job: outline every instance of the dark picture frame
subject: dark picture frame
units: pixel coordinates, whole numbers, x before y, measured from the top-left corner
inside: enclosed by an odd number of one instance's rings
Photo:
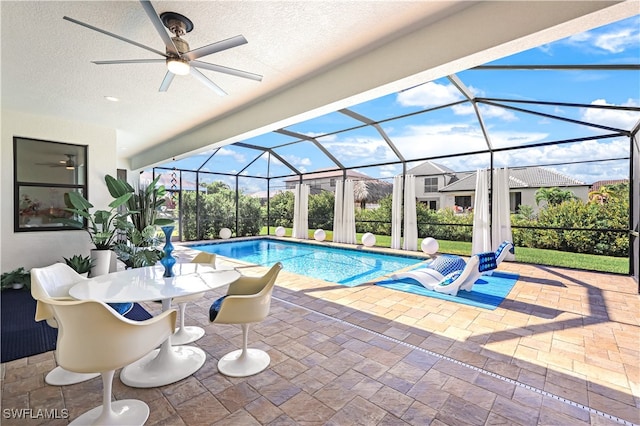
[[[71,218],[71,213],[65,210],[64,194],[73,191],[79,192],[86,198],[88,197],[87,178],[88,150],[86,145],[81,145],[13,136],[14,205],[14,232],[51,231],[78,229],[61,223],[60,218]]]

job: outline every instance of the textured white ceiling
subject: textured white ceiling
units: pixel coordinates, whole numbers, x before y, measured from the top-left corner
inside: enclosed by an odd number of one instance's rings
[[[470,1],[239,1],[153,1],[157,14],[170,10],[191,18],[195,29],[184,37],[192,49],[241,34],[248,40],[248,44],[201,58],[201,60],[263,75],[262,83],[208,71],[202,71],[230,94],[221,98],[191,76],[177,76],[166,94],[157,91],[166,71],[164,64],[95,65],[90,62],[97,60],[155,58],[153,53],[61,19],[67,16],[163,51],[164,45],[138,1],[0,1],[2,77],[2,108],[92,123],[117,130],[119,156],[132,159],[134,166],[145,166],[250,130],[249,120],[263,125],[306,112],[322,104],[337,108],[337,102],[394,80],[402,68],[404,77],[431,70],[428,77],[440,76],[570,34],[572,30],[558,25],[619,3],[615,1],[474,2]],[[621,17],[615,14],[576,26],[577,32]],[[120,102],[108,102],[104,96],[116,96]],[[460,61],[446,69],[441,66],[456,59]],[[492,54],[472,55],[493,48]],[[350,72],[358,75],[345,78]]]
[[[46,1],[1,2],[2,24],[2,107],[46,115],[56,115],[119,129],[119,146],[131,155],[202,122],[282,87],[349,54],[410,26],[420,19],[452,6],[450,2],[340,1],[296,2],[248,1],[157,1],[152,3],[158,13],[173,11],[187,16],[194,24],[194,30],[183,37],[192,49],[241,34],[248,40],[248,44],[201,58],[206,61],[263,75],[263,81],[259,82],[208,71],[202,71],[230,95],[222,98],[190,76],[177,76],[166,94],[157,91],[167,69],[162,64],[94,65],[91,60],[160,58],[153,53],[62,19],[65,15],[162,51],[165,46],[138,1],[70,2]],[[115,96],[121,100],[116,103],[105,101],[104,96]]]

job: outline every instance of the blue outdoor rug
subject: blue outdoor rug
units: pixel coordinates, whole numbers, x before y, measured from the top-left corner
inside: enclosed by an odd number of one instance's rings
[[[54,350],[56,346],[58,330],[49,326],[45,321],[35,322],[35,314],[36,302],[28,290],[17,290],[9,289],[1,292],[0,297],[1,306],[0,313],[0,344],[1,362],[6,362]],[[134,306],[124,317],[134,320],[141,321],[152,317],[143,307],[134,302]]]
[[[491,275],[483,275],[475,282],[471,292],[462,290],[455,296],[440,293],[427,289],[415,280],[405,278],[397,280],[385,280],[376,282],[375,284],[384,287],[411,293],[455,302],[491,310],[495,310],[508,294],[511,290],[519,278],[519,274],[514,274],[494,271]]]

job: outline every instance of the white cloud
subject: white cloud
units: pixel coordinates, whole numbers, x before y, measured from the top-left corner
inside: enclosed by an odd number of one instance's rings
[[[397,101],[401,106],[417,106],[427,108],[455,102],[464,99],[462,95],[454,85],[448,84],[445,85],[433,82],[429,82],[419,86],[409,89],[398,94]]]
[[[623,28],[618,31],[609,33],[600,34],[595,37],[594,45],[602,49],[612,53],[620,53],[631,47],[637,47],[640,43],[640,30],[637,28]]]
[[[233,157],[234,160],[240,163],[242,163],[246,162],[246,157],[242,154],[227,148],[223,147],[217,152],[216,156],[220,155],[221,156],[229,156]]]
[[[494,159],[495,167],[506,166],[513,167],[527,165],[557,164],[567,162],[590,161],[596,159],[606,159],[625,158],[629,156],[629,141],[625,138],[604,141],[590,140],[584,142],[540,147],[496,153]],[[627,178],[629,174],[628,165],[628,160],[623,160],[582,163],[553,166],[547,166],[567,175],[590,184],[599,180]]]
[[[636,49],[640,42],[640,19],[633,18],[599,29],[585,32],[571,36],[567,40],[568,43],[574,45],[586,45],[602,53],[621,53],[629,49]]]
[[[366,136],[360,137],[350,137],[340,139],[338,134],[331,137],[323,138],[319,139],[325,148],[345,165],[358,164],[362,164],[373,161],[378,162],[397,161],[398,159],[385,141],[381,138],[374,138]]]
[[[380,178],[385,178],[392,177],[401,173],[402,171],[402,166],[400,165],[384,165],[386,166],[381,166],[379,167],[380,173]]]
[[[626,130],[630,130],[640,118],[640,112],[634,111],[624,111],[608,109],[583,108],[581,111],[581,120],[607,126]],[[604,99],[598,99],[591,102],[592,105],[611,105]],[[638,103],[632,99],[627,99],[629,100],[621,105],[624,106],[630,106],[637,107]]]
[[[479,107],[480,112],[483,118],[496,118],[505,121],[516,121],[517,118],[513,112],[507,109],[491,105],[480,104]],[[452,106],[451,108],[455,115],[469,115],[473,114],[475,117],[475,111],[473,107],[470,103],[465,103]]]

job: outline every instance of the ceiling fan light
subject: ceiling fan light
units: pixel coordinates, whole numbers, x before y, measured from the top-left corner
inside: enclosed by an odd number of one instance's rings
[[[177,58],[171,58],[167,60],[167,66],[168,70],[174,74],[179,75],[187,75],[190,71],[190,67],[189,63],[185,60]]]

